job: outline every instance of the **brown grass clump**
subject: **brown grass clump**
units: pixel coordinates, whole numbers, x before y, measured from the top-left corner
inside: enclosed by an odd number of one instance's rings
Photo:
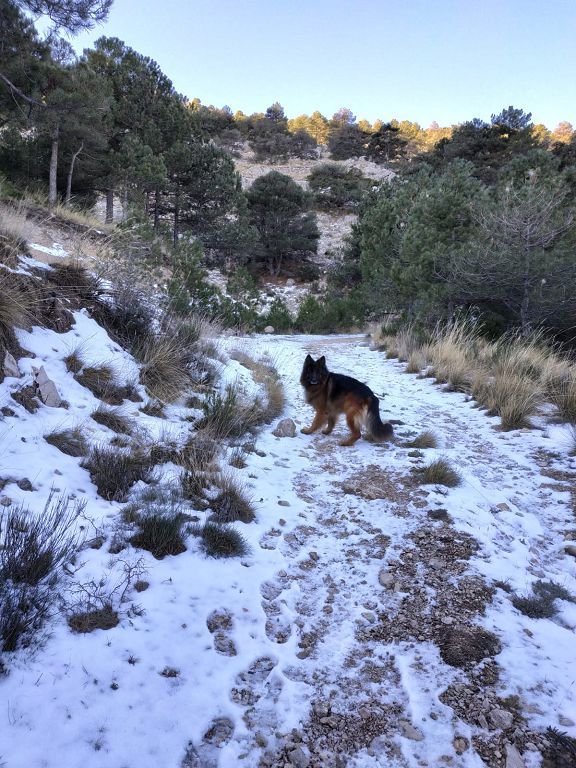
[[[20,256],[29,254],[27,243],[30,228],[26,220],[26,216],[17,207],[11,206],[4,206],[0,211],[0,262],[12,268],[17,265]]]
[[[141,382],[153,397],[164,402],[173,402],[184,393],[191,383],[190,366],[191,360],[189,350],[185,348],[177,335],[172,335],[167,332],[157,336],[151,335],[146,336],[139,344],[135,354],[142,364],[140,375]]]
[[[64,362],[68,371],[74,374],[76,374],[80,372],[84,364],[81,355],[80,348],[75,349],[70,351],[63,359]]]
[[[436,448],[438,444],[437,438],[433,432],[429,430],[425,430],[412,440],[408,441],[404,444],[404,447],[422,449],[429,449]]]
[[[419,374],[427,367],[429,363],[430,348],[427,344],[425,347],[413,350],[407,358],[406,373]]]
[[[77,427],[72,429],[56,430],[48,434],[44,435],[44,439],[50,444],[54,446],[64,454],[74,457],[79,457],[87,455],[89,447],[85,437],[80,429]]]
[[[117,613],[113,608],[111,604],[105,604],[102,608],[79,612],[73,614],[68,617],[68,624],[71,630],[77,633],[89,633],[97,629],[108,630],[113,628],[119,624],[119,618]]]
[[[551,401],[556,407],[559,419],[572,424],[576,424],[576,368],[572,367],[568,374],[563,379],[557,380],[548,384],[548,394]]]
[[[67,300],[79,300],[85,303],[95,301],[103,291],[98,278],[90,273],[78,260],[70,260],[63,262],[50,263],[50,270],[46,270],[46,280],[56,288],[59,296]]]
[[[478,339],[478,331],[472,322],[466,318],[455,322],[448,326],[437,326],[430,348],[431,373],[439,383],[446,383],[451,391],[468,391],[477,366],[474,362],[474,352],[476,343]]]
[[[26,291],[20,282],[10,275],[0,272],[0,355],[3,359],[6,350],[19,356],[20,348],[14,332],[15,328],[31,329],[35,319],[34,308],[34,295]]]
[[[257,403],[246,403],[241,400],[236,389],[229,384],[224,395],[216,392],[208,397],[203,405],[204,417],[198,422],[197,427],[216,440],[231,437],[239,437],[252,429],[262,422],[263,412]]]
[[[256,518],[253,502],[247,495],[245,489],[239,484],[235,480],[232,476],[225,474],[221,474],[214,480],[220,491],[216,497],[210,501],[210,506],[213,512],[210,518],[211,521],[221,524],[226,524],[239,521],[245,523],[253,522]]]
[[[106,500],[124,502],[127,498],[130,488],[138,481],[150,482],[153,478],[153,473],[150,458],[137,451],[131,453],[104,447],[94,447],[81,465],[89,471],[91,480],[96,486],[99,494]]]
[[[443,485],[449,487],[455,487],[461,484],[462,479],[458,472],[454,470],[447,460],[443,458],[438,458],[422,469],[422,483],[429,484]]]
[[[125,399],[137,402],[142,399],[138,394],[135,386],[131,384],[121,385],[117,384],[115,380],[115,371],[110,365],[103,364],[96,366],[84,366],[79,373],[75,375],[76,380],[92,392],[95,397],[110,405],[121,405]]]
[[[133,430],[133,423],[129,416],[119,408],[111,407],[107,407],[106,405],[100,404],[96,410],[91,413],[91,418],[99,424],[108,428],[117,433],[130,435]]]
[[[261,423],[270,423],[282,414],[285,406],[285,398],[284,389],[276,367],[273,361],[264,357],[257,361],[241,350],[231,350],[230,357],[251,371],[255,381],[263,386],[266,394],[266,406],[262,407],[260,415]]]
[[[529,375],[526,370],[519,372],[517,355],[504,352],[496,365],[492,379],[486,386],[484,393],[484,401],[479,401],[488,408],[489,413],[499,415],[501,419],[502,429],[507,430],[531,427],[530,417],[535,415],[542,400],[543,391],[538,379]]]

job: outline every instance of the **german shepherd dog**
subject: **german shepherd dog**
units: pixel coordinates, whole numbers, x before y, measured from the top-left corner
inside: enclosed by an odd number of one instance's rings
[[[352,446],[361,436],[361,426],[365,426],[368,437],[378,441],[392,439],[393,429],[391,423],[382,423],[379,412],[379,401],[368,386],[349,376],[328,372],[324,355],[315,362],[311,356],[307,354],[299,381],[304,388],[307,402],[315,408],[315,415],[311,426],[300,429],[303,434],[312,434],[326,424],[322,432],[327,435],[331,433],[340,414],[345,413],[347,424],[351,432],[351,436],[339,444],[343,446]]]

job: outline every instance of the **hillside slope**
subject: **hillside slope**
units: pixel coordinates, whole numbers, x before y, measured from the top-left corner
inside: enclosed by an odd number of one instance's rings
[[[38,327],[17,331],[19,375],[6,375],[0,386],[2,457],[0,509],[3,521],[20,504],[28,521],[41,520],[51,493],[79,508],[73,524],[83,548],[61,568],[39,644],[3,651],[0,692],[7,706],[0,741],[0,761],[8,768],[232,768],[445,766],[507,768],[570,765],[572,744],[557,731],[576,737],[576,692],[573,686],[576,577],[576,560],[564,552],[565,532],[573,521],[575,459],[569,455],[568,429],[542,420],[537,430],[505,433],[461,394],[447,394],[363,345],[362,336],[213,338],[202,349],[202,364],[213,379],[198,378],[171,404],[161,406],[142,384],[145,366],[115,342],[86,309],[76,308],[61,331]],[[399,419],[396,443],[380,445],[361,440],[352,448],[339,447],[343,424],[331,435],[276,437],[271,424],[214,445],[202,437],[202,416],[231,389],[245,402],[267,403],[262,373],[273,360],[286,396],[282,416],[291,417],[299,429],[313,417],[298,382],[304,356],[326,354],[330,368],[366,380],[381,398],[382,417]],[[137,451],[152,470],[120,494],[110,496],[109,475],[117,474],[114,461],[101,481],[82,456],[67,455],[45,437],[76,429],[90,451],[113,448],[116,457]],[[199,532],[210,518],[244,506],[229,492],[223,508],[221,491],[237,487],[254,513],[231,524],[250,548],[238,557],[211,557]],[[182,526],[183,546],[172,554],[145,550],[137,532],[152,509]],[[102,397],[88,388],[82,369],[111,366],[123,397],[115,427],[101,423]],[[551,616],[531,619],[511,603],[543,583],[560,586]],[[456,489],[422,483],[421,468],[437,455],[448,458],[464,480]],[[42,365],[63,400],[58,406],[43,404],[33,381]],[[406,443],[420,431],[432,427],[441,448],[416,450]],[[110,606],[110,625],[78,623],[93,606]],[[69,357],[80,353],[84,367],[74,374]],[[26,259],[20,270],[46,269]],[[17,395],[28,387],[36,403]]]

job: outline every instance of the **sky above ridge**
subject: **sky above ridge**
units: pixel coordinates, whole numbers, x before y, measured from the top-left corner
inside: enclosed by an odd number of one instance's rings
[[[576,4],[573,0],[409,0],[405,2],[385,0],[296,0],[275,2],[260,0],[171,0],[115,0],[107,23],[71,40],[78,53],[102,35],[119,38],[135,50],[156,60],[180,93],[218,107],[226,106],[248,113],[262,111],[278,100],[289,117],[318,110],[328,117],[345,105],[360,119],[409,119],[426,127],[434,120],[445,126],[477,117],[486,119],[510,105],[532,112],[534,122],[553,128],[564,119],[576,125]]]

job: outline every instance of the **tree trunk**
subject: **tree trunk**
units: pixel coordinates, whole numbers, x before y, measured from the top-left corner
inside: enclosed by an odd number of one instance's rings
[[[158,229],[159,223],[159,218],[160,196],[160,190],[156,188],[155,193],[155,197],[154,220],[154,224],[153,226],[155,233]]]
[[[145,195],[145,217],[147,223],[148,221],[150,205],[150,192],[146,190]]]
[[[57,200],[57,172],[58,160],[59,138],[59,127],[57,124],[52,131],[51,138],[52,142],[51,147],[51,153],[49,173],[49,207],[55,207]]]
[[[174,209],[174,216],[173,239],[173,245],[175,249],[178,244],[179,217],[179,210],[180,194],[179,185],[176,186]]]
[[[109,187],[106,191],[106,213],[105,220],[106,224],[112,224],[113,222],[114,193],[114,189]]]
[[[75,162],[77,158],[82,151],[84,146],[84,142],[82,142],[79,148],[72,156],[69,169],[67,180],[65,203],[66,207],[70,207],[71,195],[71,190],[73,174]]]

